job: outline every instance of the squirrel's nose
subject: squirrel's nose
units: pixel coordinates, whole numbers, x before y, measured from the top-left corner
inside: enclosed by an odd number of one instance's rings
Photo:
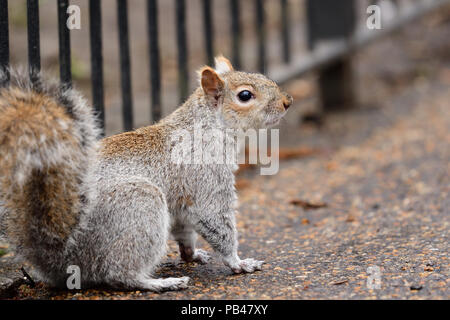
[[[286,93],[283,93],[283,105],[285,110],[286,110],[292,105],[293,101],[293,100],[292,96]]]

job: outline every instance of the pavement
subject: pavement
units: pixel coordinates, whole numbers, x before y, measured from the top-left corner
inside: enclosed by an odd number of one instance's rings
[[[447,44],[435,38],[440,36],[447,40],[450,28],[447,19],[437,35],[429,41],[435,44],[425,56],[432,54],[438,61],[425,73],[420,70],[421,64],[409,56],[411,52],[404,50],[398,53],[398,38],[394,37],[380,47],[368,49],[360,55],[371,61],[370,68],[376,68],[377,80],[362,78],[360,85],[371,83],[362,89],[361,106],[352,110],[327,115],[320,124],[307,122],[300,126],[285,125],[281,131],[282,151],[297,155],[281,160],[278,175],[261,177],[257,168],[247,168],[238,175],[239,211],[237,219],[241,257],[265,260],[263,270],[252,274],[233,275],[216,255],[208,265],[186,264],[180,261],[175,243],[170,242],[168,255],[156,276],[189,276],[192,280],[189,289],[175,292],[156,293],[136,291],[130,292],[113,291],[101,288],[77,291],[55,291],[40,283],[34,288],[21,280],[20,266],[12,264],[13,252],[0,258],[0,297],[14,299],[308,299],[450,299],[449,285],[450,159],[450,58]],[[400,53],[399,61],[412,62],[403,66],[392,61],[388,66],[377,65],[370,55],[378,56],[378,62],[384,61],[383,50],[392,50],[391,58]],[[202,239],[199,244],[202,249],[212,250]],[[420,35],[413,34],[411,42]]]

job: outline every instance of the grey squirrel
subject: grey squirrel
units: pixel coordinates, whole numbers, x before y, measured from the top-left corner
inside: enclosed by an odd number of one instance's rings
[[[225,265],[237,273],[261,270],[263,261],[239,258],[235,213],[237,202],[234,173],[238,164],[172,164],[170,157],[172,148],[171,135],[178,129],[192,131],[199,122],[203,128],[236,129],[262,128],[278,122],[286,113],[293,100],[272,81],[262,75],[235,71],[227,59],[219,55],[216,59],[215,69],[205,66],[199,72],[200,85],[185,103],[171,114],[154,125],[98,140],[99,131],[93,111],[79,93],[60,84],[39,78],[32,84],[26,77],[12,70],[9,83],[0,88],[0,235],[10,243],[19,257],[33,264],[41,279],[52,286],[64,287],[68,276],[67,267],[74,264],[80,268],[82,288],[103,284],[116,288],[158,291],[182,289],[188,287],[189,277],[155,279],[152,274],[165,254],[170,233],[178,243],[182,260],[206,263],[210,258],[207,252],[196,248],[196,238],[199,233],[222,258]]]

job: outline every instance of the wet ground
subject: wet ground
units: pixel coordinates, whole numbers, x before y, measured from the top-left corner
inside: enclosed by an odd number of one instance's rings
[[[40,283],[34,288],[17,280],[21,274],[17,265],[8,265],[13,253],[0,257],[0,277],[14,279],[8,290],[0,290],[1,296],[16,299],[36,298],[65,299],[377,299],[450,299],[449,280],[450,159],[450,23],[450,19],[427,20],[424,28],[416,26],[367,49],[358,56],[360,106],[353,110],[328,115],[320,125],[309,122],[299,126],[285,125],[281,133],[282,152],[294,154],[292,158],[281,161],[278,175],[261,177],[257,169],[247,169],[238,176],[239,201],[238,228],[240,235],[240,255],[266,261],[262,271],[251,274],[234,275],[222,264],[216,255],[209,265],[185,264],[180,262],[175,244],[171,242],[168,256],[158,272],[159,276],[188,276],[192,278],[191,286],[187,290],[159,294],[144,292],[122,292],[99,289],[74,292],[50,290]],[[202,240],[199,245],[206,250],[212,250]]]

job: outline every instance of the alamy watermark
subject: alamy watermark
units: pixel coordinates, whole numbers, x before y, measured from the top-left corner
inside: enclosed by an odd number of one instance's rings
[[[78,290],[81,289],[81,270],[79,266],[75,265],[71,265],[67,267],[67,274],[70,274],[66,281],[66,285],[69,290],[74,290],[74,289]]]
[[[367,272],[369,276],[368,276],[366,284],[368,289],[381,289],[381,277],[382,273],[381,272],[381,268],[378,266],[371,266],[367,268],[366,272]]]
[[[380,6],[376,5],[370,5],[369,7],[368,5],[366,12],[369,16],[366,21],[367,28],[371,30],[376,29],[381,29],[381,10]]]
[[[261,175],[273,175],[277,173],[279,168],[279,129],[259,129],[261,130],[250,129],[245,131],[233,129],[204,129],[199,125],[195,125],[193,132],[183,129],[176,130],[171,136],[171,163],[178,165],[210,165],[215,164],[220,165],[225,164],[229,165],[240,164],[261,164],[260,171]],[[268,147],[270,139],[270,148]]]
[[[66,25],[69,30],[80,29],[81,29],[81,11],[79,6],[77,5],[68,5],[66,13],[70,16],[67,18]]]
[[[382,29],[382,23],[389,21],[393,21],[396,17],[399,11],[399,8],[396,2],[392,0],[378,0],[375,4],[369,5],[366,10],[366,12],[368,15],[366,22],[366,25],[369,30]]]

